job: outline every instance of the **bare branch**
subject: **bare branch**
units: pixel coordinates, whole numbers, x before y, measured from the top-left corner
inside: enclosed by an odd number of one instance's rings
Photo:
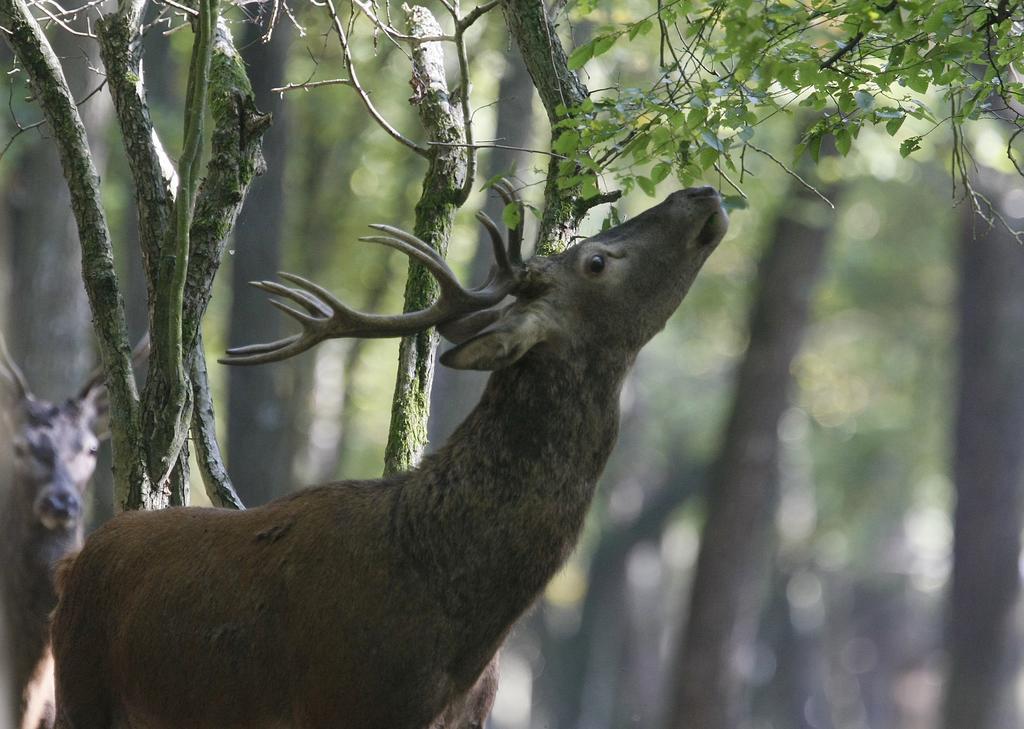
[[[747,141],[744,145],[765,156],[775,163],[805,188],[816,195],[833,209],[835,209],[835,205],[821,192],[802,177],[799,174],[769,152]]]
[[[272,88],[271,91],[275,93],[283,93],[296,90],[302,90],[306,91],[323,86],[340,85],[353,86],[351,79],[332,79],[316,81],[310,81],[295,83],[289,83],[284,86]]]
[[[345,65],[349,78],[349,85],[354,89],[373,120],[387,133],[397,141],[422,156],[427,156],[429,152],[427,148],[419,145],[404,136],[387,121],[375,107],[366,91],[361,85],[355,70],[346,30],[338,14],[333,0],[325,0],[325,4],[341,46]]]
[[[194,404],[191,431],[197,461],[207,496],[214,506],[243,510],[244,506],[232,484],[222,457],[216,435],[216,426],[212,396],[209,389],[208,376],[202,344],[201,337],[192,353],[190,376],[193,389],[193,398]]]

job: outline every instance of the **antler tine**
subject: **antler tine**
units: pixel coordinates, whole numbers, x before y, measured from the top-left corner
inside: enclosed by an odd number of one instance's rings
[[[229,350],[229,356],[218,358],[219,363],[232,365],[256,365],[285,360],[303,352],[304,352],[323,339],[308,343],[302,334],[297,334],[286,338],[262,345],[250,345],[250,347],[240,347]],[[267,351],[261,351],[257,348],[262,348]]]
[[[308,349],[330,336],[332,326],[341,321],[358,322],[360,315],[347,307],[325,289],[303,277],[285,272],[279,272],[280,277],[302,288],[293,288],[271,281],[259,281],[249,282],[256,288],[295,303],[302,307],[302,311],[276,299],[271,299],[270,303],[298,322],[302,328],[302,332],[272,342],[236,347],[227,350],[227,356],[218,359],[219,363],[235,365],[249,365],[283,360]]]
[[[507,246],[497,225],[481,212],[477,217],[490,236],[497,265],[483,285],[473,289],[465,288],[440,254],[418,237],[395,227],[379,224],[370,227],[387,235],[364,236],[360,240],[384,245],[400,251],[425,266],[441,287],[441,296],[425,309],[394,315],[368,314],[349,308],[323,287],[298,275],[282,272],[278,275],[296,288],[271,281],[252,282],[253,286],[281,299],[270,299],[273,305],[298,322],[303,329],[300,333],[272,342],[232,348],[218,361],[232,365],[250,365],[283,360],[308,349],[327,338],[356,337],[397,337],[411,334],[464,317],[473,315],[500,302],[516,285],[521,258],[521,226],[510,233]],[[504,182],[495,185],[504,199],[521,205],[514,191]]]
[[[475,216],[479,223],[485,228],[489,235],[492,245],[494,255],[498,268],[504,271],[511,271],[512,267],[506,247],[506,243],[497,225],[484,211],[479,210]]]
[[[418,237],[408,232],[396,227],[384,224],[370,224],[369,227],[386,233],[407,243],[411,246],[443,267],[447,268],[447,263],[437,250]]]
[[[252,286],[273,295],[288,297],[305,308],[310,315],[330,316],[332,311],[328,306],[315,297],[303,291],[286,287],[273,281],[266,280],[248,282]]]
[[[353,314],[357,313],[334,296],[331,292],[314,282],[296,274],[281,271],[277,273],[281,278],[305,289],[316,297],[334,312],[340,314]],[[288,293],[281,294],[289,297],[298,296],[300,299],[309,295],[305,292],[295,289],[289,289],[283,287]]]
[[[105,372],[101,365],[97,365],[90,373],[86,380],[80,388],[76,397],[79,400],[84,400],[96,388],[105,384]],[[150,334],[148,329],[136,344],[131,353],[131,362],[133,367],[137,366],[149,356],[151,344]]]
[[[373,225],[374,228],[403,235],[387,236],[362,236],[358,240],[381,244],[396,249],[417,260],[431,273],[438,282],[442,289],[453,293],[462,288],[455,274],[441,257],[425,243],[416,237],[396,229],[381,225]]]
[[[26,379],[23,373],[9,353],[4,337],[0,334],[0,374],[13,386],[16,396],[21,400],[25,400],[31,398],[31,393]]]
[[[518,265],[523,262],[521,253],[524,227],[524,207],[522,201],[517,192],[505,178],[496,181],[493,186],[499,194],[506,205],[513,204],[517,206],[519,214],[519,224],[514,228],[509,229],[508,251],[509,257],[514,264]]]

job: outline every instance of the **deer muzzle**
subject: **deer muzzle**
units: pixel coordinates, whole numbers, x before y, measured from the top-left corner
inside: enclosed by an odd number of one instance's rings
[[[34,507],[35,514],[40,523],[48,530],[53,531],[69,529],[75,525],[82,515],[82,506],[81,501],[76,492],[71,488],[56,486],[44,491],[36,500]]]

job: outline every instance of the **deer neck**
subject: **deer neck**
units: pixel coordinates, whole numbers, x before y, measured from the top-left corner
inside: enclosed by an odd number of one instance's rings
[[[396,507],[397,535],[421,569],[431,573],[431,581],[444,585],[444,600],[452,613],[480,615],[485,602],[490,614],[508,622],[529,605],[567,557],[577,539],[598,478],[613,447],[617,433],[619,390],[629,363],[603,362],[589,356],[553,363],[532,353],[514,366],[493,374],[479,404],[440,451],[428,457],[401,488]]]

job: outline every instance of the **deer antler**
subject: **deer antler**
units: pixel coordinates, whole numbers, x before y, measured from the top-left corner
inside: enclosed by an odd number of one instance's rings
[[[90,373],[87,378],[78,391],[77,398],[81,400],[89,396],[92,391],[96,388],[105,385],[105,379],[106,375],[101,365],[97,365]],[[131,360],[133,367],[137,366],[149,356],[151,344],[150,339],[150,335],[147,330],[134,347],[131,354]]]
[[[377,338],[406,336],[495,305],[516,288],[522,268],[522,224],[509,231],[507,245],[496,223],[481,211],[476,217],[490,235],[496,262],[484,284],[472,289],[465,288],[438,252],[416,236],[391,226],[377,224],[369,226],[387,235],[363,236],[359,240],[384,245],[398,250],[421,263],[439,283],[440,297],[426,309],[394,315],[376,315],[357,311],[345,305],[323,287],[298,275],[280,272],[279,277],[293,284],[295,289],[272,281],[251,282],[254,287],[298,305],[300,309],[274,298],[269,302],[300,323],[301,332],[276,341],[233,348],[219,362],[232,365],[250,365],[283,360],[309,349],[325,339],[349,337]],[[507,182],[500,180],[494,186],[506,204],[518,204],[522,221],[522,203]]]
[[[0,334],[0,378],[6,380],[19,402],[32,398],[31,392],[24,374],[9,353],[5,339]]]

